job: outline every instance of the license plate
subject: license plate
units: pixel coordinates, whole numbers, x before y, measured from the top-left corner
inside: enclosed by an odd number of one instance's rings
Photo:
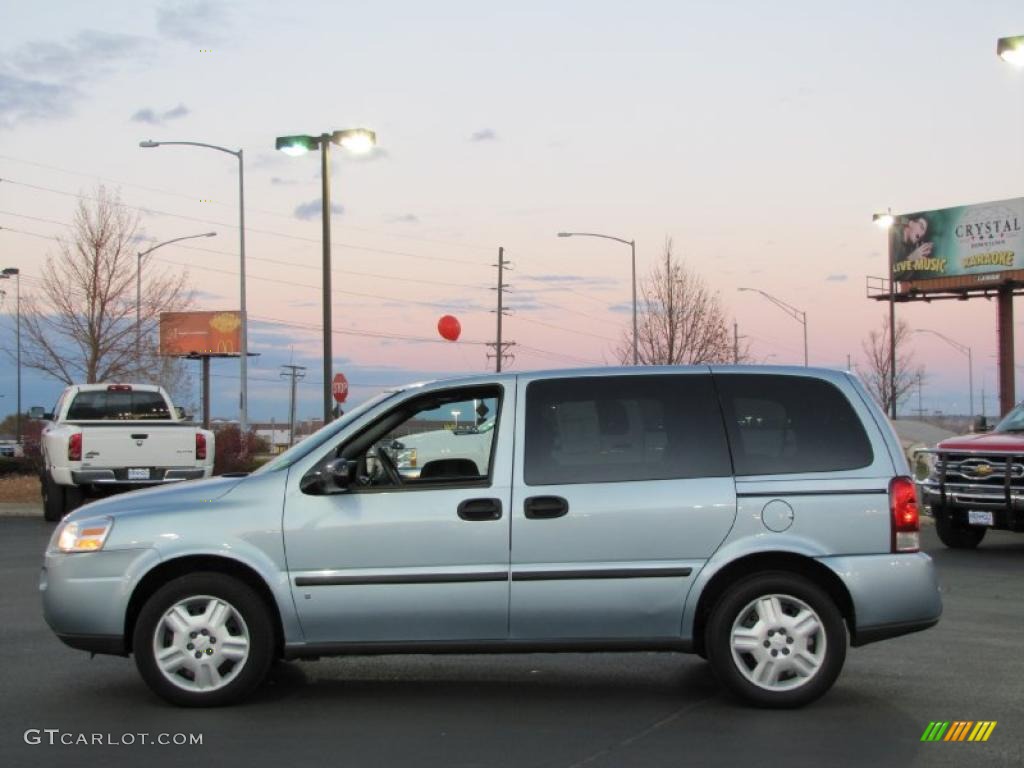
[[[994,516],[992,511],[978,510],[968,510],[968,521],[970,525],[989,526],[994,526]]]
[[[129,468],[127,471],[128,480],[149,480],[151,475],[150,474],[150,468]]]

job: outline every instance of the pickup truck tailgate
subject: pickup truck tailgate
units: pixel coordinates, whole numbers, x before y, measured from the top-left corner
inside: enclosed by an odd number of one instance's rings
[[[91,469],[138,467],[186,467],[195,466],[195,427],[169,424],[163,425],[142,422],[126,424],[122,422],[115,424],[82,424],[82,469]]]

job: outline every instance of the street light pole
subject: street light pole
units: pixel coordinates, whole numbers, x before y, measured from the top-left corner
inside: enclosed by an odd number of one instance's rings
[[[22,402],[21,395],[22,385],[21,348],[21,336],[20,329],[21,325],[20,304],[20,270],[16,268],[4,268],[0,274],[3,278],[8,279],[13,275],[16,283],[16,365],[17,369],[16,376],[16,438],[18,446],[22,446]]]
[[[804,364],[806,368],[809,364],[808,349],[808,341],[807,318],[806,312],[795,308],[779,299],[760,289],[741,287],[736,290],[742,292],[746,291],[757,292],[802,324],[803,328],[803,342]]]
[[[216,236],[216,232],[211,232],[180,237],[165,241],[137,254],[136,297],[136,334],[135,347],[136,365],[141,365],[141,284],[142,262],[143,258],[161,247],[185,240],[199,238],[211,237]]]
[[[333,364],[332,311],[331,238],[330,213],[331,213],[329,148],[331,143],[329,134],[322,134],[320,138],[322,194],[322,266],[323,278],[322,282],[323,348],[323,378],[322,387],[324,422],[325,426],[331,421],[333,414],[332,393]]]
[[[626,240],[622,238],[595,233],[583,232],[559,232],[556,236],[564,238],[577,236],[602,238],[611,240],[628,245],[631,250],[632,280],[632,350],[633,366],[639,365],[638,344],[637,294],[636,263],[636,257],[635,240]]]
[[[974,402],[973,379],[973,359],[971,347],[956,341],[935,330],[927,329],[915,329],[913,333],[924,333],[936,336],[961,353],[966,355],[968,360],[969,384],[969,398],[970,416],[973,423],[975,417]]]
[[[376,134],[372,131],[360,128],[335,131],[331,133],[323,133],[318,136],[299,135],[276,137],[275,148],[291,156],[298,156],[318,148],[321,154],[322,208],[322,236],[323,252],[322,256],[323,316],[323,409],[325,425],[333,419],[332,392],[332,309],[331,302],[330,177],[329,152],[330,144],[335,143],[355,154],[368,152],[376,146]]]
[[[239,230],[240,258],[240,313],[241,317],[240,340],[240,428],[243,433],[248,430],[247,366],[248,352],[247,335],[246,278],[244,197],[244,157],[242,148],[236,151],[225,147],[199,142],[177,141],[164,141],[156,142],[148,140],[138,143],[141,148],[152,148],[164,145],[173,146],[192,146],[210,149],[226,153],[237,158],[239,166]]]

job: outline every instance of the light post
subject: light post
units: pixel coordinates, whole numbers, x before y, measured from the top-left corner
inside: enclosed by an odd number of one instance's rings
[[[802,324],[803,330],[804,364],[806,368],[809,364],[808,359],[808,348],[807,319],[806,312],[795,308],[775,297],[760,289],[754,288],[741,287],[736,290],[743,292],[756,292],[760,294],[785,312],[790,316]]]
[[[18,446],[22,446],[22,417],[21,382],[22,370],[21,366],[20,301],[20,270],[16,268],[4,268],[0,274],[0,278],[7,279],[14,277],[16,285],[16,365],[17,369],[16,376],[16,438]]]
[[[322,238],[323,252],[322,256],[323,350],[323,402],[324,424],[329,424],[333,417],[332,394],[332,322],[331,289],[330,198],[329,152],[330,144],[335,143],[356,155],[371,151],[376,144],[376,134],[370,130],[360,128],[334,131],[317,136],[300,135],[276,137],[275,148],[290,156],[298,156],[319,148],[321,155],[322,204]]]
[[[1000,38],[997,41],[997,55],[1005,61],[1019,67],[1024,67],[1024,35]]]
[[[639,365],[638,347],[637,302],[636,259],[635,240],[626,240],[622,238],[602,234],[583,232],[558,232],[557,237],[564,238],[578,236],[599,238],[612,240],[629,246],[631,250],[632,278],[632,323],[633,329],[632,342],[633,366]]]
[[[970,413],[972,424],[975,417],[973,383],[973,360],[971,347],[963,344],[952,339],[937,331],[929,329],[916,329],[912,332],[919,333],[930,334],[936,336],[961,353],[966,355],[968,362],[969,384],[969,403]]]
[[[244,163],[243,152],[241,148],[236,151],[221,146],[198,142],[178,141],[156,141],[148,140],[138,143],[141,148],[153,148],[161,146],[193,146],[215,150],[235,156],[238,160],[239,176],[239,226],[240,248],[240,310],[241,318],[240,341],[240,428],[243,433],[248,430],[247,365],[248,352],[247,337],[246,285],[245,250],[244,187]]]
[[[890,400],[890,419],[896,420],[896,335],[895,312],[895,267],[892,256],[892,250],[890,246],[889,263],[889,372]],[[885,212],[873,214],[872,220],[875,225],[889,233],[889,231],[895,222],[895,218],[892,214],[891,209]]]
[[[216,236],[216,232],[211,232],[200,234],[180,237],[165,241],[137,254],[137,265],[136,286],[137,290],[136,313],[136,339],[135,344],[136,364],[141,365],[141,285],[142,261],[144,257],[161,247],[188,239],[211,237]]]

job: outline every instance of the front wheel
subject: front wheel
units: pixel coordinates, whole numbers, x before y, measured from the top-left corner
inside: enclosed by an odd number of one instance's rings
[[[197,573],[175,579],[158,590],[145,604],[136,623],[133,639],[133,649],[140,674],[153,691],[173,704],[202,707],[229,704],[247,695],[265,679],[274,654],[274,633],[269,611],[260,596],[246,584],[232,577],[217,573]]]
[[[947,511],[935,510],[935,517],[936,533],[943,544],[950,548],[957,549],[975,549],[984,537],[987,529],[982,526],[974,526],[954,520],[952,515]]]
[[[740,699],[759,706],[778,708],[802,706],[820,697],[832,686],[843,666],[846,652],[846,633],[842,615],[828,594],[804,577],[784,572],[766,572],[750,576],[729,589],[714,608],[706,629],[706,647],[711,665],[721,682]]]

